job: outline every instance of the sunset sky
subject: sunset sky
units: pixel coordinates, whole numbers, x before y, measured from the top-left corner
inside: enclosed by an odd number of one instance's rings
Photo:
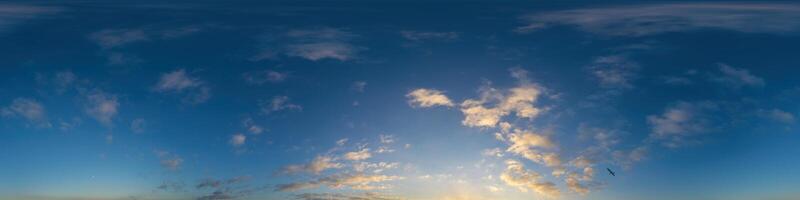
[[[74,1],[70,3],[37,1],[0,3],[0,191],[0,199],[41,200],[184,200],[531,200],[748,200],[753,199],[800,200],[800,123],[800,4],[789,2],[720,2],[552,1],[454,2],[280,1],[256,3],[195,3]]]

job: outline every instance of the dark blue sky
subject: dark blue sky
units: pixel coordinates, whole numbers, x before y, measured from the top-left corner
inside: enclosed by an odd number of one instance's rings
[[[800,5],[787,2],[599,2],[409,3],[394,2],[144,3],[111,3],[87,1],[70,3],[12,2],[0,4],[0,135],[0,199],[470,199],[797,199],[800,176],[793,170],[800,166],[796,115],[800,98],[800,57]]]

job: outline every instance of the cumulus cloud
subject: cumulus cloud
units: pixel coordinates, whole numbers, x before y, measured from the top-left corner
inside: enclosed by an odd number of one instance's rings
[[[348,160],[355,160],[353,161],[363,160],[367,159],[371,157],[371,155],[368,148],[365,148],[358,151],[350,152],[348,152],[344,154],[344,158]]]
[[[318,61],[328,59],[343,61],[348,61],[357,57],[359,52],[367,48],[357,46],[352,44],[352,40],[359,36],[352,33],[341,29],[331,28],[321,28],[319,29],[295,30],[290,30],[277,41],[286,41],[282,44],[270,44],[259,53],[251,58],[256,61],[266,59],[273,59],[279,54],[283,54],[290,57],[297,57],[313,61]]]
[[[524,192],[531,190],[546,197],[554,198],[560,196],[560,192],[554,183],[543,180],[542,176],[534,171],[526,170],[523,164],[514,160],[506,160],[506,169],[501,173],[500,178],[505,184],[516,188]]]
[[[716,76],[712,77],[712,80],[731,87],[738,88],[743,86],[752,87],[761,87],[765,85],[765,81],[761,78],[751,74],[748,70],[745,69],[735,68],[725,64],[719,64],[720,74]]]
[[[276,83],[285,81],[289,75],[287,72],[281,72],[269,70],[263,70],[261,71],[254,71],[243,73],[242,76],[247,83],[255,85],[261,85],[267,83],[267,82]]]
[[[412,91],[405,96],[409,98],[408,103],[413,107],[421,107],[423,108],[437,106],[447,106],[449,107],[454,105],[448,97],[444,95],[442,91],[431,89],[420,88]]]
[[[102,124],[110,126],[114,117],[118,114],[119,103],[116,96],[97,90],[84,95],[87,100],[87,104],[84,110],[87,114]]]
[[[542,93],[542,88],[530,82],[527,78],[527,71],[517,68],[512,68],[511,75],[521,84],[516,87],[511,88],[507,92],[503,92],[488,85],[483,86],[479,91],[480,95],[480,99],[467,99],[461,103],[461,111],[465,116],[461,123],[470,127],[486,127],[484,128],[494,127],[506,116],[514,113],[516,117],[526,119],[534,119],[545,110],[534,105]]]
[[[533,32],[553,26],[563,25],[575,27],[580,30],[598,34],[616,36],[641,36],[675,32],[685,32],[703,30],[725,30],[749,33],[774,33],[779,34],[797,32],[800,28],[800,23],[795,19],[800,18],[800,6],[795,4],[777,3],[670,3],[664,4],[640,5],[598,8],[578,9],[530,14],[522,17],[526,24],[517,28],[516,32],[525,33]]]
[[[295,110],[302,111],[302,106],[290,102],[290,98],[287,96],[274,96],[270,101],[262,102],[260,106],[263,113],[267,114],[279,111],[286,110]]]
[[[697,142],[691,137],[711,130],[711,120],[708,116],[708,112],[717,109],[717,105],[710,102],[701,102],[695,103],[683,102],[680,102],[668,108],[660,115],[650,115],[646,118],[652,129],[650,137],[656,140],[661,141],[664,146],[674,148]]]
[[[565,173],[565,169],[562,165],[561,159],[559,155],[555,153],[550,153],[542,152],[542,150],[551,149],[555,147],[555,143],[546,136],[532,132],[533,131],[515,129],[515,132],[508,134],[507,139],[508,137],[509,147],[505,150],[540,164],[542,164],[553,169],[552,175],[559,176]]]
[[[314,174],[318,174],[327,169],[338,168],[344,167],[341,163],[336,163],[332,157],[328,156],[317,156],[317,157],[310,162],[311,163],[296,165],[289,165],[284,167],[281,172],[285,174],[292,174],[302,172],[306,172]]]
[[[179,69],[174,71],[162,74],[158,83],[154,86],[154,90],[158,92],[180,94],[184,96],[182,101],[193,104],[198,104],[207,101],[211,96],[210,89],[204,82],[197,78],[189,76],[184,69]]]
[[[18,116],[23,118],[36,127],[45,128],[53,127],[52,126],[47,117],[47,113],[45,107],[39,102],[35,100],[26,98],[17,98],[12,101],[10,105],[6,107],[0,108],[0,114],[4,117],[14,117]]]

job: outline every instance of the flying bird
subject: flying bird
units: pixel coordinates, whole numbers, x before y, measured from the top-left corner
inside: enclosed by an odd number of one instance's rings
[[[610,170],[612,169],[606,168],[607,171],[608,169],[608,173],[612,175],[610,176],[617,176],[617,174],[613,173],[615,172]]]
[[[608,168],[607,167],[607,171],[613,176],[615,176],[615,173],[611,170]]]

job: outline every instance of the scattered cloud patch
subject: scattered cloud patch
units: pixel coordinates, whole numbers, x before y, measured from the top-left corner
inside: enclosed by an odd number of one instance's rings
[[[87,103],[84,109],[85,113],[104,125],[111,126],[113,119],[118,113],[119,105],[120,105],[115,95],[109,94],[99,90],[95,90],[86,94],[85,96]]]
[[[298,165],[291,165],[284,167],[281,171],[281,173],[286,174],[293,174],[301,172],[306,172],[314,174],[318,174],[327,169],[340,168],[344,166],[340,163],[335,162],[333,158],[329,156],[318,156],[313,159],[310,163]]]
[[[263,113],[267,114],[276,112],[284,110],[293,110],[302,111],[302,106],[295,104],[291,102],[289,97],[287,96],[274,96],[270,101],[264,102],[261,103],[261,109]]]
[[[636,72],[639,68],[637,64],[621,56],[604,56],[596,59],[593,64],[589,68],[590,72],[598,81],[601,87],[609,89],[629,89],[634,87],[633,80],[637,77]]]
[[[276,83],[285,81],[290,75],[286,72],[281,72],[269,70],[264,70],[260,71],[254,71],[243,73],[242,75],[245,81],[250,84],[257,85],[262,85],[268,82],[272,83]]]
[[[424,108],[436,106],[445,106],[450,107],[455,105],[452,102],[448,97],[444,95],[442,91],[431,89],[419,88],[421,89],[416,89],[407,94],[406,97],[409,98],[408,103],[413,107],[417,107]]]
[[[516,188],[524,192],[531,190],[545,197],[552,198],[560,197],[560,192],[554,183],[543,180],[543,176],[533,171],[526,170],[523,164],[514,160],[506,160],[506,169],[501,173],[500,178],[505,184]]]
[[[720,74],[713,77],[712,76],[712,80],[720,83],[734,88],[747,87],[762,87],[765,85],[765,81],[761,78],[750,73],[747,69],[735,68],[725,64],[719,64]]]
[[[210,88],[201,80],[191,76],[183,69],[179,69],[174,71],[162,74],[158,83],[154,86],[154,90],[158,92],[180,94],[184,96],[183,101],[193,104],[197,104],[205,102],[211,97]]]
[[[53,126],[49,121],[47,116],[47,112],[44,106],[39,102],[35,100],[26,98],[15,98],[9,106],[0,108],[0,114],[4,117],[20,117],[26,120],[30,124],[36,127],[41,128],[49,128]]]
[[[651,132],[650,137],[656,140],[661,141],[663,145],[672,148],[683,146],[688,144],[697,143],[692,137],[696,135],[708,132],[713,127],[711,118],[708,116],[710,111],[717,110],[717,105],[711,102],[699,102],[695,103],[683,102],[678,103],[665,109],[663,113],[659,115],[650,115],[646,118],[651,127]]]
[[[183,162],[183,159],[179,156],[175,154],[165,151],[155,150],[154,152],[159,159],[161,166],[166,169],[172,171],[177,171],[181,166]]]

